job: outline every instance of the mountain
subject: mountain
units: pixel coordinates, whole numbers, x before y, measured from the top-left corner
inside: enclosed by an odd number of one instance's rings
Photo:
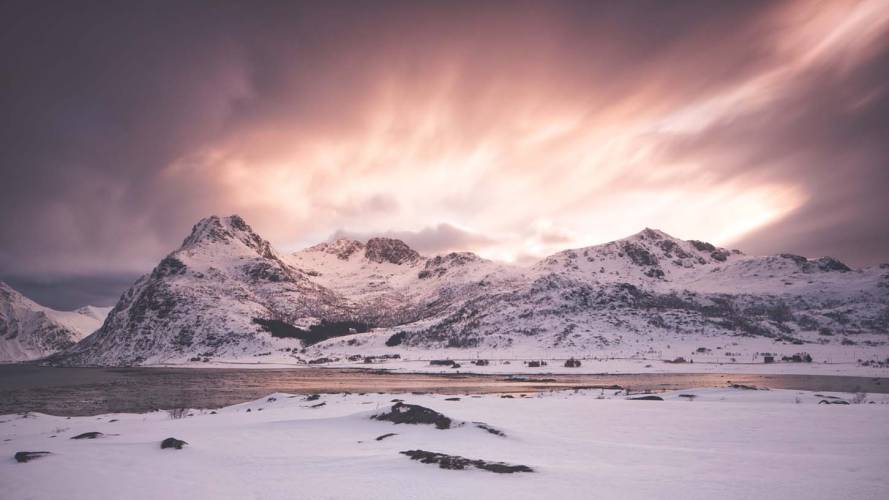
[[[755,257],[695,240],[683,241],[651,228],[630,237],[607,244],[559,252],[532,266],[524,281],[506,290],[470,298],[454,311],[421,328],[409,330],[403,340],[409,345],[474,347],[522,347],[534,349],[567,348],[594,352],[618,346],[648,348],[714,337],[736,340],[756,338],[794,344],[857,343],[886,345],[889,328],[889,265],[854,271],[834,258],[809,259],[794,255]]]
[[[854,270],[834,258],[810,259],[796,255],[750,256],[701,241],[679,239],[651,228],[619,241],[556,253],[527,268],[491,261],[466,251],[425,257],[398,239],[372,238],[366,242],[339,238],[289,255],[280,254],[237,216],[202,219],[180,246],[126,291],[97,332],[48,360],[62,365],[117,365],[179,363],[198,360],[300,363],[314,358],[390,352],[394,349],[436,350],[450,348],[488,349],[530,353],[557,350],[572,353],[632,353],[708,341],[731,348],[757,350],[772,344],[826,346],[886,346],[889,339],[889,265]]]
[[[268,334],[269,325],[257,321],[272,321],[276,324],[313,324],[323,319],[348,317],[349,312],[346,301],[310,280],[304,272],[291,266],[238,215],[222,218],[213,215],[198,222],[179,248],[165,257],[149,274],[143,276],[123,294],[103,325],[95,334],[50,360],[63,365],[128,365],[146,363],[180,362],[193,357],[214,357],[243,358],[262,355],[291,344]]]
[[[492,283],[507,283],[516,281],[521,275],[521,269],[481,258],[469,252],[453,253],[427,258],[420,255],[400,240],[385,238],[372,238],[365,243],[342,239],[329,243],[323,243],[288,256],[288,262],[302,270],[316,282],[340,296],[348,299],[356,316],[378,327],[392,327],[435,317],[465,300],[489,292]]]
[[[13,362],[37,359],[71,346],[94,331],[99,327],[110,309],[89,306],[73,311],[58,311],[40,305],[25,297],[5,283],[0,282],[0,362]]]

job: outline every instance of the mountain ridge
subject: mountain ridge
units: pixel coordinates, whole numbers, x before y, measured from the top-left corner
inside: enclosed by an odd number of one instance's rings
[[[297,363],[338,350],[375,349],[397,332],[404,347],[431,350],[454,347],[573,349],[584,353],[642,342],[669,342],[670,338],[764,338],[776,342],[822,343],[839,342],[839,335],[866,335],[869,342],[883,342],[889,326],[889,268],[852,269],[835,258],[810,259],[789,254],[757,257],[696,240],[682,240],[650,228],[613,242],[557,252],[528,267],[487,260],[466,251],[425,257],[399,239],[371,238],[365,242],[343,239],[322,243],[291,254],[280,254],[238,215],[226,217],[210,216],[198,222],[184,242],[124,294],[99,331],[49,360],[56,364],[84,365],[180,363],[192,359],[285,359]],[[326,333],[309,344],[298,337],[313,327]],[[371,332],[356,334],[349,325],[366,325]]]

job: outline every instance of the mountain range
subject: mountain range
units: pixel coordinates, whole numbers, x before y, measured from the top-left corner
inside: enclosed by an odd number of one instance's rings
[[[242,360],[304,363],[323,356],[404,350],[437,351],[448,348],[538,352],[554,350],[587,354],[617,349],[637,350],[713,338],[734,346],[754,338],[759,343],[885,346],[889,338],[889,264],[854,270],[833,257],[810,259],[798,255],[752,256],[696,240],[681,240],[651,228],[615,242],[559,252],[526,267],[488,260],[466,251],[425,257],[398,239],[333,240],[288,255],[278,252],[239,216],[211,216],[198,222],[182,244],[125,292],[96,332],[70,346],[77,339],[44,327],[47,350],[60,349],[46,361],[58,365],[128,365]]]

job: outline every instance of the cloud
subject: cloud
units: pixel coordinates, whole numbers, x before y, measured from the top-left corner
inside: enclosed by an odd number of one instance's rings
[[[358,228],[358,234],[400,234],[425,253],[467,248],[496,259],[527,260],[560,249],[604,242],[653,226],[685,238],[705,239],[759,253],[834,254],[858,264],[889,260],[886,151],[889,12],[882,1],[682,2],[665,9],[659,1],[632,2],[322,2],[255,5],[245,2],[94,6],[3,2],[0,19],[15,19],[0,34],[0,144],[0,275],[65,282],[64,276],[118,276],[144,272],[179,243],[196,220],[209,214],[241,213],[260,233],[284,249],[316,243],[337,228]]]

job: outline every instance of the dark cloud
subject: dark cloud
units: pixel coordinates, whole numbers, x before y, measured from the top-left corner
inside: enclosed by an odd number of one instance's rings
[[[817,8],[801,2],[734,2],[682,1],[669,5],[649,0],[602,2],[437,2],[415,1],[361,2],[65,2],[5,1],[0,8],[0,248],[0,276],[56,305],[105,300],[124,288],[120,278],[148,271],[158,259],[177,246],[196,220],[212,213],[240,213],[271,240],[326,233],[333,227],[358,227],[364,217],[386,221],[392,234],[428,253],[493,245],[489,238],[444,224],[414,233],[396,230],[428,224],[398,219],[418,210],[409,186],[398,186],[397,170],[388,183],[354,185],[366,172],[392,169],[391,161],[359,161],[380,146],[372,140],[351,149],[347,139],[373,128],[372,139],[400,137],[429,124],[399,118],[432,114],[448,125],[446,145],[434,128],[422,145],[429,156],[449,157],[446,146],[470,149],[504,123],[502,113],[517,109],[527,112],[531,125],[544,107],[582,112],[584,125],[595,129],[623,119],[664,115],[693,101],[719,96],[729,86],[781,65],[784,54],[775,49],[787,29],[786,11]],[[808,200],[788,217],[747,236],[738,244],[756,252],[792,251],[807,254],[834,254],[861,263],[889,260],[887,182],[887,44],[884,38],[868,44],[885,48],[854,61],[832,59],[796,75],[768,109],[731,116],[695,134],[671,138],[659,154],[672,158],[712,159],[707,171],[724,182],[742,177],[800,185]],[[513,173],[491,168],[447,198],[449,212],[420,215],[488,231],[470,218],[485,210],[510,214],[523,204],[556,219],[571,200],[552,200],[564,178],[579,174],[532,162],[535,175],[521,199],[489,199],[491,188]],[[276,194],[243,192],[259,176],[273,189],[299,176],[301,188]],[[285,146],[297,149],[314,164],[288,164],[284,174],[274,153]],[[311,150],[311,140],[322,136],[338,151],[358,152],[333,159]],[[391,95],[391,115],[374,120],[380,95]],[[629,171],[620,181],[635,185],[646,182],[644,175]],[[441,188],[464,179],[440,177]],[[593,171],[574,184],[592,184]],[[427,163],[417,162],[416,171],[433,170]],[[546,241],[554,244],[564,237],[553,234]],[[498,131],[509,138],[520,131]],[[233,175],[231,163],[244,164]]]
[[[3,281],[27,297],[39,304],[59,310],[73,310],[85,305],[106,306],[113,306],[119,298],[123,290],[127,288],[138,278],[140,274],[129,274],[113,275],[103,274],[101,275],[71,276],[54,276],[42,279],[31,276],[6,276]]]
[[[699,175],[715,175],[727,180],[744,177],[801,187],[807,198],[803,204],[786,217],[746,235],[734,244],[752,253],[773,253],[787,248],[810,256],[836,255],[858,265],[889,261],[889,174],[889,70],[889,32],[884,32],[866,48],[854,54],[859,60],[852,62],[847,57],[824,59],[789,77],[782,92],[766,105],[747,113],[735,114],[702,130],[674,140],[666,147],[665,157],[675,159],[710,158]]]

